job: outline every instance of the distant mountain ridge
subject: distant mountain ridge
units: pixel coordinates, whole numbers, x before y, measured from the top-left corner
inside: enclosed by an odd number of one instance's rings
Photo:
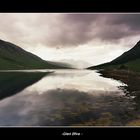
[[[90,67],[87,69],[93,69],[110,68],[108,67],[113,68],[118,68],[122,66],[122,65],[127,67],[127,68],[131,70],[131,69],[133,70],[140,71],[140,41],[138,41],[136,45],[132,48],[129,50],[125,52],[121,55],[115,59],[109,62],[95,66]]]
[[[68,68],[68,65],[63,65],[58,63],[47,61],[46,61],[35,55],[31,53],[26,51],[18,46],[9,42],[8,42],[1,40],[0,41],[0,68],[1,70],[8,69],[55,69]]]

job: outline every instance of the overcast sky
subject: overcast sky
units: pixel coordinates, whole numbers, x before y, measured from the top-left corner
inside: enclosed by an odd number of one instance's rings
[[[66,62],[75,64],[79,67],[86,67],[99,64],[110,61],[135,45],[140,39],[140,14],[115,14],[111,13],[89,14],[76,13],[78,14],[42,13],[0,13],[0,39],[11,42],[21,47],[26,50],[31,52],[37,55],[46,60]]]

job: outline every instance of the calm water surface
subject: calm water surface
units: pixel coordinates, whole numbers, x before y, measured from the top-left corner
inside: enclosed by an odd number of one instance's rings
[[[135,119],[140,117],[139,110],[136,110],[135,107],[137,103],[133,100],[133,97],[126,96],[125,92],[119,87],[128,86],[121,82],[108,78],[101,77],[100,74],[95,71],[87,70],[34,70],[30,71],[26,70],[27,71],[1,71],[0,74],[0,124],[2,126],[53,126],[107,126],[115,125],[116,126],[123,126],[128,124]],[[48,71],[53,73],[44,73]]]

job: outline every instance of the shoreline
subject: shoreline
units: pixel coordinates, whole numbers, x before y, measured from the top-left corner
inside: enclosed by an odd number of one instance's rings
[[[111,69],[101,69],[103,70],[98,70],[98,73],[102,74],[100,75],[107,78],[112,78],[116,80],[119,80],[126,84],[128,84],[128,83],[133,81],[133,83],[135,78],[136,81],[140,81],[140,73],[126,70]]]
[[[110,69],[102,69],[104,70],[99,70],[98,73],[102,74],[99,76],[102,76],[108,78],[112,78],[112,79],[120,81],[126,85],[118,87],[119,88],[124,92],[126,96],[134,98],[132,97],[136,97],[133,99],[139,101],[140,97],[140,84],[139,86],[140,80],[140,73],[135,72],[131,71],[122,70]]]

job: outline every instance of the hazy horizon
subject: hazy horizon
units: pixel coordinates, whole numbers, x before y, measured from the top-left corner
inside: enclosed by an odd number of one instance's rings
[[[2,20],[0,23],[0,39],[11,42],[28,51],[40,57],[45,60],[51,61],[64,62],[72,64],[79,68],[84,68],[90,66],[99,64],[110,61],[120,55],[134,46],[140,39],[139,28],[140,30],[140,14],[118,13],[119,14],[107,13],[86,13],[88,14],[80,13],[75,13],[71,14],[65,13],[0,13],[0,17]]]

